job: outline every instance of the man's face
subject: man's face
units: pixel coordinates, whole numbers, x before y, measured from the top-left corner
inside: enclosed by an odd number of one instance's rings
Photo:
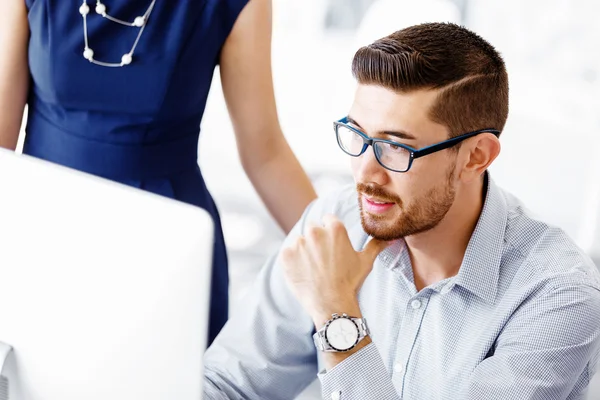
[[[403,173],[393,172],[382,167],[376,159],[371,146],[359,157],[352,157],[352,170],[357,187],[362,224],[365,231],[375,238],[386,240],[394,240],[430,230],[440,223],[454,203],[456,192],[456,160],[457,154],[452,148],[415,159],[410,170]],[[436,91],[418,91],[404,94],[400,94],[379,86],[359,84],[349,116],[355,126],[370,137],[387,139],[419,149],[448,139],[448,131],[446,127],[430,120],[428,114],[430,107],[435,103]],[[403,137],[394,136],[393,132]]]

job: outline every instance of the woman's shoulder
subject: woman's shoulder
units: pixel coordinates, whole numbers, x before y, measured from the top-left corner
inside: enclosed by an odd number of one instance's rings
[[[220,17],[231,25],[233,25],[237,19],[239,15],[244,8],[251,0],[201,0],[206,2],[208,7],[213,9],[215,13],[219,14]]]

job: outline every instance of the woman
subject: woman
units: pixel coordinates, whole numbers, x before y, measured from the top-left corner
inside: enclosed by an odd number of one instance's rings
[[[78,3],[71,0],[3,0],[0,7],[4,22],[0,26],[0,146],[12,149],[16,146],[25,103],[29,108],[24,153],[202,207],[211,213],[216,223],[209,342],[213,340],[227,319],[228,299],[227,257],[217,209],[206,187],[197,163],[199,128],[215,66],[219,63],[223,90],[234,128],[242,165],[257,191],[282,228],[288,232],[316,193],[281,133],[274,98],[271,70],[271,2],[267,0],[83,0]],[[285,184],[286,192],[279,190]]]

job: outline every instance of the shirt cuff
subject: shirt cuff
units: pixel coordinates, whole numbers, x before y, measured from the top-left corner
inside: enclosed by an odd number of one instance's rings
[[[328,372],[323,371],[318,374],[322,387],[322,394],[324,400],[373,399],[400,400],[389,374],[374,343],[371,343],[362,349],[340,363]]]

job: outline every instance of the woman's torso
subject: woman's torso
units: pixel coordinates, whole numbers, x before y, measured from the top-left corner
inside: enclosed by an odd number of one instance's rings
[[[30,32],[29,61],[32,78],[25,152],[43,158],[87,172],[131,184],[163,178],[195,168],[197,160],[197,137],[214,70],[219,60],[220,51],[237,17],[247,0],[157,0],[137,46],[130,65],[112,68],[95,65],[84,58],[84,24],[80,11],[81,1],[55,0],[28,0]],[[102,61],[119,62],[123,54],[129,53],[140,28],[120,25],[110,21],[95,12],[96,1],[87,0],[90,10],[87,19],[88,44],[94,51],[94,58]],[[109,15],[127,21],[131,21],[148,10],[151,0],[103,0]]]

